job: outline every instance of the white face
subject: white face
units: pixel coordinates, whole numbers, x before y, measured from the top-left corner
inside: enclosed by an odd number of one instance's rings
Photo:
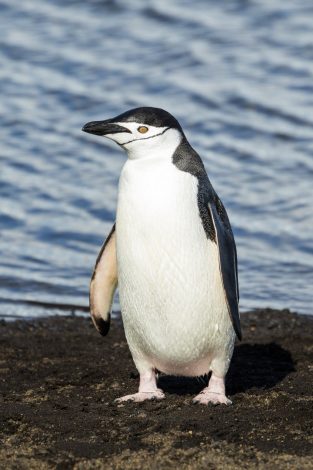
[[[104,135],[104,136],[116,142],[126,150],[130,159],[136,159],[155,155],[157,156],[162,154],[166,147],[166,154],[171,148],[173,153],[179,144],[182,138],[182,134],[178,130],[167,127],[157,127],[135,122],[116,122],[115,124],[126,128],[131,132],[108,134]]]

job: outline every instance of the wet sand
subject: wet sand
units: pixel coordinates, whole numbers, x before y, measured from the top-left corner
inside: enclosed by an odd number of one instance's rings
[[[114,321],[108,336],[104,339],[96,332],[89,319],[70,317],[55,317],[33,321],[0,322],[0,381],[0,468],[7,469],[168,469],[313,469],[312,373],[313,369],[313,318],[284,311],[266,310],[242,314],[243,341],[237,344],[227,380],[228,393],[234,404],[229,407],[192,405],[192,398],[203,386],[202,381],[161,376],[159,383],[166,393],[166,399],[158,402],[115,404],[114,398],[137,390],[138,377],[128,349],[120,321]]]

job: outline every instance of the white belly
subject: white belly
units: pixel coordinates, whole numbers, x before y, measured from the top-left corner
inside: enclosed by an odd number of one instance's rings
[[[147,361],[163,372],[185,375],[198,375],[208,372],[210,363],[233,337],[232,328],[227,309],[219,267],[217,245],[206,238],[200,219],[197,203],[197,179],[189,174],[178,170],[169,160],[141,161],[127,161],[121,174],[116,226],[119,293],[126,336],[135,361]]]

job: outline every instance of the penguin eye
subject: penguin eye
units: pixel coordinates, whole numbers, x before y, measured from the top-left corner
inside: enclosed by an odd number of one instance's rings
[[[147,132],[148,130],[149,129],[145,126],[141,126],[137,128],[138,132],[139,132],[143,134]]]

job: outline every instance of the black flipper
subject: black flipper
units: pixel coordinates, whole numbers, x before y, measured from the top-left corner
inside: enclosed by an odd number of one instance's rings
[[[208,204],[210,214],[214,225],[215,233],[215,240],[218,246],[219,254],[220,269],[229,312],[233,325],[234,329],[239,340],[243,339],[242,338],[238,305],[239,299],[237,256],[236,247],[233,234],[226,211],[222,203],[215,193],[213,199]]]
[[[202,161],[200,157],[190,145],[184,136],[174,153],[172,161],[175,166],[180,170],[189,173],[198,179],[198,194],[197,199],[200,218],[207,238],[218,245],[219,253],[220,269],[229,312],[233,325],[235,331],[239,339],[241,339],[241,333],[238,304],[239,300],[239,296],[236,247],[230,223],[225,209],[222,203],[216,194],[208,178]]]
[[[90,285],[90,311],[93,322],[100,334],[104,336],[108,333],[110,326],[110,316],[113,299],[117,284],[118,279],[117,274],[116,249],[115,234],[115,224],[114,224],[110,233],[102,246],[97,258]]]

